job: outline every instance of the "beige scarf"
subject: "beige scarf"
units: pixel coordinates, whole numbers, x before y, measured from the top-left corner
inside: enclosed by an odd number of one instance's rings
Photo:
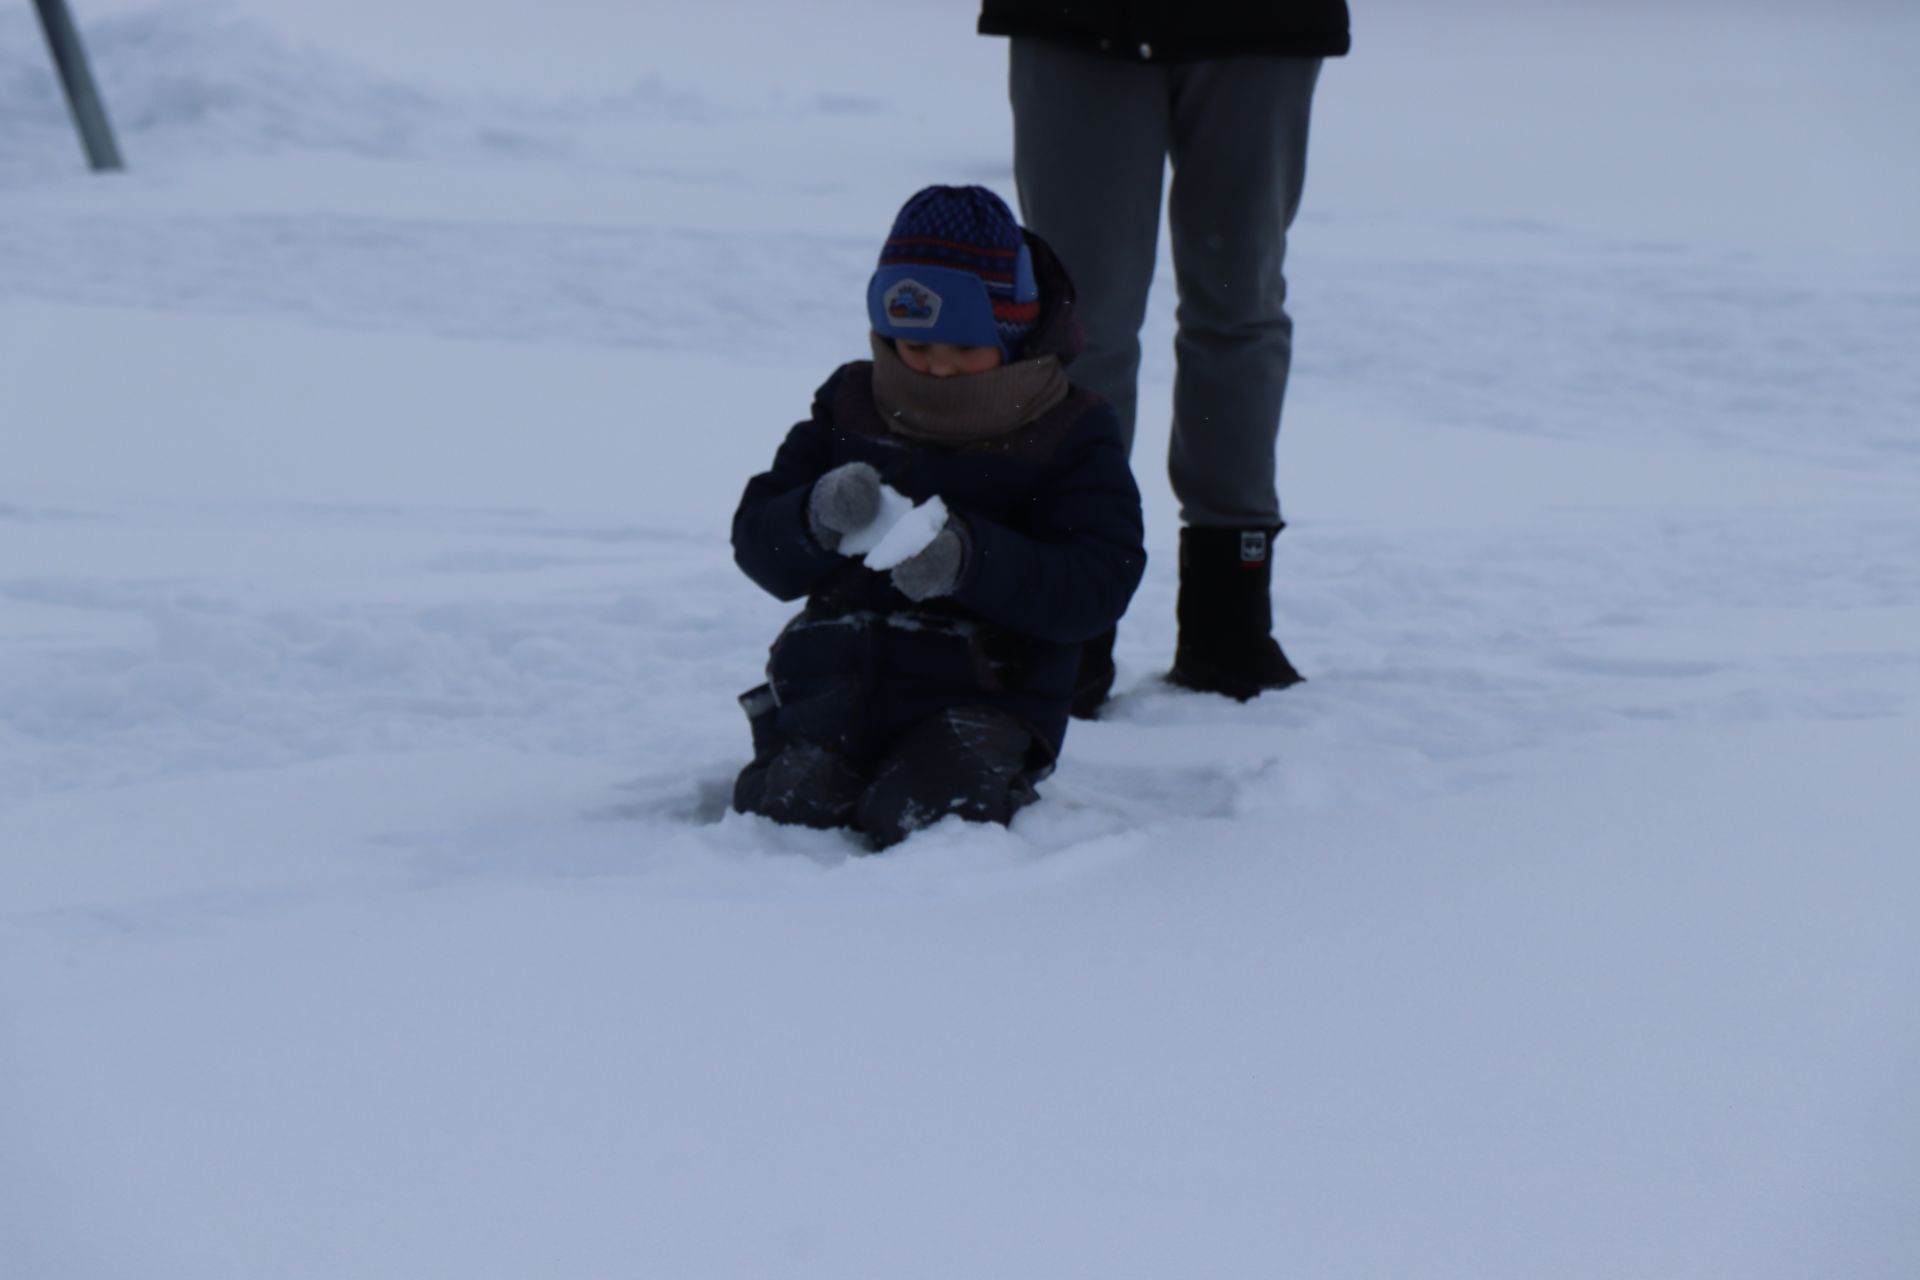
[[[872,386],[875,404],[890,431],[912,439],[956,445],[995,438],[1033,422],[1066,399],[1071,389],[1058,356],[1023,360],[974,375],[939,377],[918,373],[906,365],[889,342],[876,333],[870,335],[874,359]]]

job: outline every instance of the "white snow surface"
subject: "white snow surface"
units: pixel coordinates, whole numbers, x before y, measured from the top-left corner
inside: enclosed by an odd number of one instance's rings
[[[85,176],[29,5],[0,6],[0,1275],[12,1280],[579,1277],[1304,1277],[1910,1280],[1920,1267],[1920,324],[1912,4],[1356,2],[1356,52],[1322,76],[1307,199],[1289,254],[1297,355],[1280,463],[1291,528],[1277,544],[1278,630],[1310,683],[1245,705],[1169,690],[1177,523],[1163,472],[1173,285],[1164,261],[1149,318],[1138,452],[1152,561],[1118,643],[1119,697],[1008,830],[945,823],[874,859],[841,834],[785,829],[725,811],[748,735],[736,705],[788,611],[737,573],[726,542],[734,502],[835,364],[864,350],[863,283],[898,202],[925,182],[984,182],[1012,197],[1003,50],[964,3],[250,0],[225,5],[75,0],[130,172]]]

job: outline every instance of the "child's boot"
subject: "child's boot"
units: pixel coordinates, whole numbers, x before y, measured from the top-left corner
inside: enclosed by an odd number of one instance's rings
[[[1272,538],[1280,529],[1271,526],[1253,529],[1187,527],[1181,530],[1179,595],[1177,601],[1178,640],[1169,682],[1195,691],[1217,693],[1245,702],[1266,690],[1284,688],[1304,680],[1273,637],[1270,586]]]
[[[769,687],[761,684],[738,699],[749,718],[755,757],[736,777],[732,805],[737,812],[758,814],[782,823],[829,829],[848,825],[865,779],[837,753],[815,744],[788,739],[776,726],[777,706]]]
[[[912,833],[954,813],[971,822],[1009,823],[1016,810],[1038,799],[1032,785],[1037,775],[1032,764],[1034,738],[1023,724],[1004,712],[982,706],[951,709],[910,729],[886,755],[858,803],[854,820],[876,851],[890,847]]]
[[[1075,685],[1069,712],[1075,719],[1096,720],[1100,709],[1108,700],[1116,675],[1113,652],[1117,637],[1117,628],[1110,628],[1106,632],[1087,641],[1081,647]]]
[[[825,829],[850,826],[855,806],[866,780],[841,756],[827,748],[808,742],[791,742],[768,760],[747,765],[736,780],[733,800],[736,811],[758,814],[779,823]]]

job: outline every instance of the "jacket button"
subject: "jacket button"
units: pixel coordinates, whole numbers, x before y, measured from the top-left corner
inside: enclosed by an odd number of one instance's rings
[[[1112,39],[1104,37],[1100,39],[1098,47],[1103,52],[1112,50]]]
[[[1138,53],[1142,59],[1151,59],[1153,51],[1151,45],[1147,43],[1142,43],[1139,47]]]

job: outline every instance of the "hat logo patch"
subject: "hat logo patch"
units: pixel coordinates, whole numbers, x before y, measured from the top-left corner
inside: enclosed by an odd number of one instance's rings
[[[889,320],[896,325],[909,328],[932,328],[937,322],[942,303],[940,296],[928,287],[912,279],[904,279],[891,286],[883,296],[883,308]]]

